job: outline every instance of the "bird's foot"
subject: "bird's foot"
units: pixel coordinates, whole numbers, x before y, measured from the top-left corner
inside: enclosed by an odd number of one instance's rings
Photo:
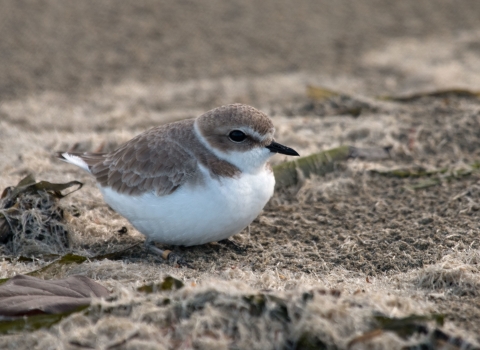
[[[174,266],[187,267],[191,268],[191,265],[180,255],[176,253],[169,250],[163,250],[155,246],[155,242],[146,239],[145,243],[145,247],[147,251],[157,256],[159,256],[163,259],[167,261],[169,265]]]
[[[238,253],[243,253],[247,250],[235,242],[231,240],[227,239],[222,239],[224,240],[218,241],[218,243],[235,251]]]
[[[188,261],[185,260],[183,256],[174,252],[167,250],[165,250],[162,257],[167,261],[170,265],[175,266],[177,265],[181,267],[185,267],[192,268]]]

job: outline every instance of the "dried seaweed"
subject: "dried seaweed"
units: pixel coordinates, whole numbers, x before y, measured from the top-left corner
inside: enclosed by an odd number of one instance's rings
[[[428,325],[429,322],[433,322],[438,326],[443,326],[445,318],[445,315],[441,314],[434,314],[430,315],[411,315],[401,318],[390,317],[383,315],[374,315],[373,318],[376,328],[359,336],[356,337],[349,341],[348,348],[350,348],[359,343],[367,343],[373,339],[381,335],[385,332],[392,332],[404,339],[408,339],[417,334],[421,334],[426,335],[431,333],[432,329]],[[432,343],[428,343],[429,347]]]
[[[443,326],[445,317],[445,315],[439,314],[433,314],[431,315],[411,315],[407,317],[401,318],[388,317],[383,315],[378,315],[374,316],[375,321],[379,324],[379,328],[386,331],[392,331],[401,337],[406,338],[410,337],[415,333],[427,333],[427,328],[424,324],[429,321],[433,321],[439,326]]]
[[[356,158],[366,160],[382,160],[392,158],[390,153],[392,146],[386,147],[368,148],[350,147],[350,158]]]
[[[398,169],[380,170],[374,169],[370,170],[371,173],[389,177],[408,178],[427,178],[427,179],[411,186],[409,188],[416,190],[423,189],[438,185],[442,183],[442,181],[449,181],[461,178],[472,174],[472,172],[478,170],[479,166],[476,162],[467,168],[453,169],[448,168],[432,169],[428,170],[422,167],[396,168]]]
[[[319,116],[334,115],[350,115],[353,117],[358,117],[365,111],[373,111],[378,108],[349,94],[317,86],[308,85],[307,88],[307,95],[311,101],[304,105],[298,110],[292,113],[296,115],[314,114]]]
[[[27,275],[32,276],[43,276],[47,273],[55,274],[55,270],[61,270],[65,265],[76,264],[80,264],[86,261],[88,258],[86,257],[70,253],[67,254],[39,269],[28,273]]]
[[[388,101],[403,102],[412,102],[424,98],[428,97],[435,98],[453,98],[451,97],[473,98],[477,99],[480,98],[480,91],[469,90],[465,89],[443,89],[445,90],[440,90],[421,92],[416,92],[409,94],[401,96],[389,96],[391,95],[378,96],[377,99]]]
[[[182,281],[171,276],[166,276],[162,282],[157,284],[153,283],[141,286],[142,287],[137,288],[137,291],[148,294],[155,293],[161,291],[169,291],[183,288],[184,287],[184,283]]]
[[[425,349],[429,350],[440,349],[447,349],[470,350],[479,350],[480,348],[468,342],[460,337],[451,336],[439,329],[435,329],[430,335],[428,341],[420,344],[417,344],[403,348],[403,350]]]
[[[312,99],[317,100],[319,101],[328,99],[337,96],[345,95],[341,93],[336,91],[321,87],[309,85],[307,87],[307,96]]]
[[[64,217],[64,209],[58,205],[58,200],[69,194],[63,194],[62,191],[73,186],[78,186],[77,190],[82,187],[82,183],[75,181],[62,184],[52,183],[45,181],[36,182],[32,175],[28,175],[15,186],[7,187],[1,195],[0,208],[0,243],[4,244],[6,251],[15,254],[34,255],[64,252],[69,248],[69,239]]]
[[[8,319],[3,319],[3,321],[0,321],[0,334],[9,334],[21,332],[32,332],[39,329],[45,329],[50,327],[59,322],[64,318],[74,313],[79,312],[86,309],[90,305],[85,305],[77,308],[73,310],[67,312],[56,314],[44,314],[36,315],[28,317],[20,317]]]
[[[342,146],[340,147],[308,156],[299,158],[295,160],[283,163],[273,167],[277,187],[284,187],[294,185],[300,182],[301,179],[306,178],[314,174],[317,175],[323,175],[334,170],[336,162],[347,160],[351,155],[351,148],[348,146]]]
[[[371,173],[389,177],[408,178],[415,178],[426,177],[439,174],[445,174],[448,170],[447,168],[437,169],[433,169],[429,170],[423,167],[415,166],[414,167],[402,168],[391,169],[385,170],[380,170],[374,169],[370,170]]]
[[[103,254],[91,257],[88,257],[70,253],[60,256],[55,260],[39,269],[27,273],[27,275],[32,276],[36,276],[55,275],[57,272],[62,270],[66,265],[77,264],[81,264],[86,261],[98,261],[107,259],[111,260],[120,259],[124,253],[139,245],[140,244],[135,244],[131,246],[112,253]],[[9,280],[8,278],[6,279],[0,280],[0,284],[5,282]]]

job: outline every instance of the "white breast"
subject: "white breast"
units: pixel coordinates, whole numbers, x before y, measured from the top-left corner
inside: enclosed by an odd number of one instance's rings
[[[109,188],[100,188],[107,203],[116,211],[128,219],[136,229],[154,241],[166,244],[191,246],[225,239],[241,231],[256,218],[273,194],[275,181],[273,173],[264,167],[263,170],[254,174],[250,173],[244,173],[238,178],[231,178],[213,179],[204,171],[206,180],[204,185],[188,186],[183,186],[171,194],[159,197],[152,193],[144,194],[140,196],[131,196],[117,193]]]

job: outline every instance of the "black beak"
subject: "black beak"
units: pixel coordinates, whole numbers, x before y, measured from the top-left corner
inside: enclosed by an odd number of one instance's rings
[[[270,145],[266,146],[271,152],[283,154],[293,156],[299,156],[299,155],[296,151],[291,148],[287,147],[276,142],[272,142]]]

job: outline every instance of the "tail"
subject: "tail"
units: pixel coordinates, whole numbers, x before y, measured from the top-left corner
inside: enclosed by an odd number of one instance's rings
[[[56,152],[55,155],[57,158],[63,161],[77,166],[87,171],[87,172],[91,173],[91,167],[95,164],[103,160],[105,153],[91,153],[87,152],[83,153],[71,152]]]

